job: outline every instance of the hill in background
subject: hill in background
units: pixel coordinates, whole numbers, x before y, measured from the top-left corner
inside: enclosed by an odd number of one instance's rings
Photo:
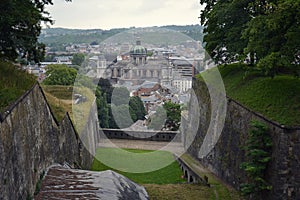
[[[119,33],[126,32],[124,31],[134,30],[134,28],[128,29],[130,28],[123,28],[107,30],[97,29],[87,29],[89,30],[81,29],[76,29],[54,28],[50,28],[48,29],[43,29],[41,34],[39,38],[40,42],[45,43],[48,47],[62,46],[66,44],[85,43],[89,44],[93,42],[100,43],[105,40]],[[199,25],[189,25],[183,26],[169,25],[171,26],[153,27],[148,28],[156,28],[167,29],[175,31],[183,34],[187,36],[187,38],[191,38],[198,41],[202,41],[203,37],[203,27]],[[157,43],[158,42],[166,42],[166,39],[169,44],[173,44],[176,39],[172,38],[170,39],[163,34],[161,40],[159,41],[156,38],[160,36],[155,36],[151,34],[142,40],[146,42],[153,43],[153,37]],[[180,37],[178,41],[181,41]]]

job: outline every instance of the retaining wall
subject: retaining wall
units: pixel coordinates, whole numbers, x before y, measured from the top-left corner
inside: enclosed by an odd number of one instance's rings
[[[234,100],[227,98],[227,108],[224,127],[216,145],[205,157],[201,157],[199,153],[210,124],[217,125],[218,121],[210,118],[212,117],[210,96],[204,82],[196,81],[193,86],[196,94],[191,97],[198,99],[200,111],[195,110],[193,105],[189,110],[189,119],[185,123],[193,123],[195,116],[200,120],[198,129],[196,136],[191,146],[186,147],[190,154],[219,177],[234,187],[239,190],[242,183],[246,182],[246,176],[244,172],[240,167],[240,164],[245,161],[245,151],[242,149],[245,144],[250,127],[250,121],[255,120],[263,122],[268,126],[272,139],[273,146],[272,149],[272,159],[269,164],[265,178],[272,186],[272,190],[261,195],[263,199],[277,200],[288,199],[300,199],[300,128],[296,127],[286,127],[281,125],[266,118],[260,114],[252,111]],[[188,128],[184,132],[184,138],[190,138]],[[192,124],[187,124],[184,127],[193,127]]]
[[[52,113],[42,90],[37,83],[32,89],[28,91],[6,111],[0,117],[0,199],[10,200],[21,199],[26,199],[32,197],[41,174],[51,165],[55,163],[62,163],[67,162],[75,167],[89,168],[94,157],[89,152],[95,152],[96,141],[91,140],[89,148],[82,144],[76,131],[68,114],[64,118],[59,124]],[[89,130],[84,130],[94,135],[98,132],[97,125],[92,119],[87,126]]]
[[[182,138],[181,137],[181,133],[178,131],[136,131],[117,129],[101,129],[99,133],[100,137],[104,138],[104,136],[109,139],[119,139],[138,140],[152,141],[156,141],[171,142],[169,141],[177,142],[181,142]]]

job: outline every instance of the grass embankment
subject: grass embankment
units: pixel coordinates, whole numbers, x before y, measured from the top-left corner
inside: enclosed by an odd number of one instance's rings
[[[211,191],[212,189],[208,187],[199,185],[197,184],[169,184],[163,185],[149,184],[145,184],[147,185],[143,185],[146,189],[151,200],[212,200],[216,199],[214,195]],[[233,200],[231,199],[227,199],[228,200]],[[222,200],[226,200],[226,199],[222,199]]]
[[[300,79],[290,75],[278,75],[273,78],[262,76],[259,72],[251,71],[246,65],[238,64],[230,64],[232,65],[220,66],[218,67],[222,77],[226,90],[227,96],[231,97],[250,109],[263,115],[267,118],[286,126],[300,126]]]
[[[158,153],[153,157],[146,157],[145,160],[141,160],[140,163],[147,165],[148,162],[153,163],[167,160],[171,160],[170,165],[152,172],[142,173],[129,173],[113,169],[105,165],[100,161],[109,159],[118,164],[118,167],[127,166],[132,167],[135,163],[134,159],[129,159],[120,152],[122,151],[115,148],[99,148],[96,152],[96,156],[99,160],[95,159],[91,169],[95,171],[113,170],[127,177],[137,183],[145,187],[151,199],[156,200],[174,199],[183,200],[192,200],[196,199],[211,200],[219,199],[226,200],[231,200],[240,199],[240,198],[235,191],[231,191],[222,183],[214,178],[214,176],[209,173],[205,173],[209,178],[209,180],[213,187],[209,187],[198,184],[187,184],[185,180],[181,178],[183,174],[178,164],[171,153],[164,151],[155,151]],[[141,150],[125,149],[130,152],[142,154],[154,152],[149,150]],[[191,160],[190,163],[195,164]]]
[[[70,87],[64,86],[50,86],[42,85],[42,87],[46,96],[48,102],[55,116],[58,121],[61,121],[67,112],[72,116],[72,99],[73,87],[69,86]]]
[[[2,61],[0,61],[0,112],[3,112],[6,108],[20,97],[36,83],[36,77],[25,72],[11,63]]]
[[[80,133],[84,127],[87,121],[90,112],[91,106],[95,98],[93,92],[89,89],[85,87],[81,87],[77,86],[75,87],[71,86],[51,85],[41,85],[44,91],[48,102],[57,120],[61,121],[67,112],[68,112],[77,129]],[[73,93],[81,94],[86,100],[78,104],[73,104],[73,98],[72,100]]]
[[[212,173],[206,169],[200,166],[199,165],[198,161],[196,161],[188,154],[182,154],[181,158],[193,171],[202,177],[206,176],[208,177],[208,181],[211,186],[211,190],[209,191],[216,197],[214,198],[221,199],[228,199],[232,200],[237,199],[241,199],[241,197],[239,193],[235,190],[223,182]]]

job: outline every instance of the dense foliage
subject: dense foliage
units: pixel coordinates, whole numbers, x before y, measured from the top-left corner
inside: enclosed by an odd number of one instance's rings
[[[147,115],[146,110],[142,101],[140,97],[136,96],[132,96],[131,98],[130,96],[129,103],[129,107],[130,107],[132,111],[131,112],[133,113],[130,113],[133,121],[142,120],[146,119],[145,118],[146,113]]]
[[[299,67],[300,55],[300,40],[299,42],[300,28],[299,24],[300,16],[300,0],[201,0],[200,3],[205,4],[205,8],[201,13],[201,23],[205,26],[204,33],[205,33],[204,40],[206,44],[206,49],[215,62],[220,63],[230,63],[236,61],[245,61],[251,64],[258,64],[258,66],[266,75],[273,76],[282,71],[290,70],[294,71],[296,67]]]
[[[85,55],[82,53],[77,53],[73,55],[72,62],[73,65],[81,66],[85,59]]]
[[[149,125],[147,126],[150,128],[156,130],[161,130],[165,129],[167,130],[176,131],[179,129],[181,120],[181,105],[179,104],[173,103],[170,101],[166,101],[162,107],[160,106],[156,109],[156,113],[152,116],[151,116]]]
[[[52,64],[54,65],[49,65],[45,68],[47,68],[47,72],[46,73],[47,77],[44,81],[43,83],[46,85],[73,85],[76,79],[77,75],[77,70],[73,68],[68,67],[67,65],[62,64]]]
[[[130,97],[127,88],[123,87],[118,87],[114,88],[107,79],[99,79],[98,86],[96,90],[97,103],[98,111],[98,117],[101,128],[114,128],[112,129],[126,128],[130,126],[135,122],[139,120],[145,120],[146,111],[142,101],[141,101],[140,97]]]
[[[245,148],[246,152],[247,161],[241,164],[241,168],[244,170],[247,176],[248,180],[247,182],[241,185],[241,191],[243,195],[248,196],[252,199],[261,199],[263,191],[270,190],[272,189],[271,185],[265,180],[265,174],[268,164],[271,159],[272,143],[271,137],[268,132],[268,128],[262,123],[258,121],[252,121],[251,125],[252,127],[248,135]]]
[[[109,126],[109,110],[106,99],[106,94],[101,92],[100,87],[98,87],[97,86],[95,95],[96,97],[96,101],[98,113],[98,116],[99,124],[101,128],[108,128]]]
[[[114,89],[109,80],[107,79],[100,78],[100,79],[96,81],[98,81],[97,85],[99,86],[99,89],[101,92],[106,94],[107,102],[108,103],[110,104],[111,102],[111,97]]]
[[[19,56],[25,58],[29,61],[33,61],[38,62],[44,57],[44,53],[45,45],[38,42],[38,37],[41,32],[41,23],[52,23],[52,19],[49,17],[49,13],[45,9],[46,5],[52,4],[52,0],[2,0],[0,6],[0,11],[1,15],[0,20],[0,58],[2,59],[15,60]]]

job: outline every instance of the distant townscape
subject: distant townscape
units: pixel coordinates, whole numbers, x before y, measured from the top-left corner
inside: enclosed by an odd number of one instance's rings
[[[143,129],[146,124],[149,124],[150,117],[156,113],[156,109],[163,106],[166,101],[186,106],[190,97],[190,91],[192,87],[192,81],[196,74],[204,70],[204,52],[200,42],[202,35],[200,26],[189,26],[181,27],[172,25],[170,29],[153,27],[144,29],[132,29],[121,32],[122,29],[117,29],[113,31],[107,32],[96,30],[86,30],[50,29],[44,30],[41,39],[49,42],[46,46],[46,57],[44,62],[25,66],[29,73],[35,74],[41,83],[52,74],[47,73],[47,66],[61,64],[76,69],[78,73],[88,77],[92,80],[107,79],[113,87],[125,87],[129,92],[130,96],[138,96],[143,103],[146,110],[146,122],[137,121],[132,127]],[[55,37],[59,38],[69,36],[70,37],[79,36],[84,38],[94,36],[93,41],[87,40],[91,43],[77,43],[77,40],[71,42],[58,45],[57,41],[52,43],[49,39]],[[96,36],[101,33],[106,34],[119,33],[101,42]],[[200,40],[194,40],[186,33],[193,34],[194,38],[200,38]],[[195,29],[199,31],[197,37]],[[157,129],[166,129],[161,127]]]

